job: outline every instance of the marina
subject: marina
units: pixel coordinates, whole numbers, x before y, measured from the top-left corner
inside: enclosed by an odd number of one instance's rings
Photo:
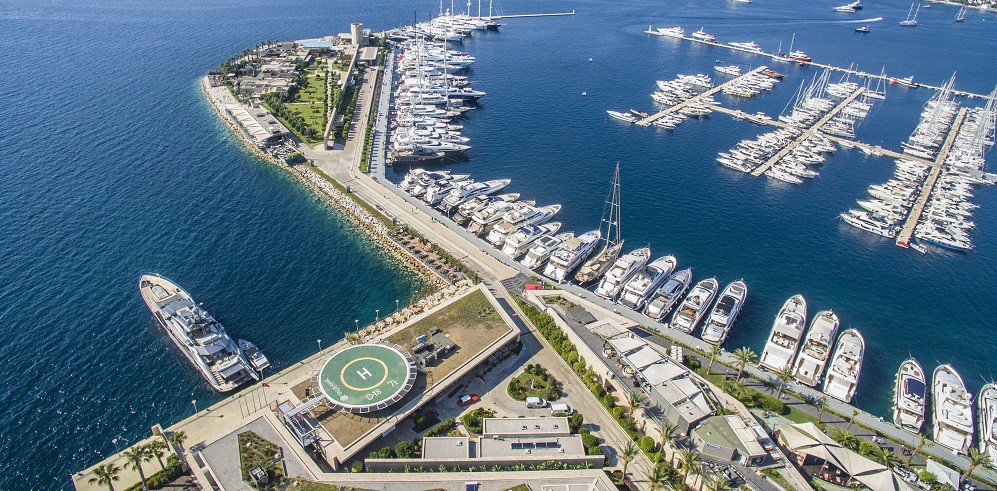
[[[740,81],[762,72],[768,68],[764,66],[761,66],[755,69],[729,81],[721,84],[672,106],[668,107],[661,111],[636,122],[637,126],[649,126],[657,120],[675,112],[680,111],[688,106],[696,104],[703,100],[712,96],[728,87],[736,85]]]

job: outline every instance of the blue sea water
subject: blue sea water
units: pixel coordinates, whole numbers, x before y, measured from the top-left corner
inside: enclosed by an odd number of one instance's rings
[[[399,272],[337,216],[282,171],[246,153],[201,98],[196,79],[230,55],[264,38],[294,39],[336,34],[355,20],[380,30],[435,12],[436,2],[252,1],[0,1],[0,99],[0,353],[1,446],[5,462],[0,489],[66,489],[70,473],[92,464],[157,423],[168,424],[217,399],[157,329],[136,292],[138,274],[155,270],[181,283],[237,335],[259,343],[279,369],[315,351],[316,339],[333,340],[354,323],[411,296],[419,282]],[[814,183],[795,187],[729,172],[714,162],[715,153],[764,130],[720,115],[686,123],[673,133],[618,125],[605,120],[605,109],[649,108],[654,81],[685,73],[710,73],[716,61],[758,65],[763,59],[641,34],[648,24],[706,29],[729,41],[754,40],[770,51],[796,34],[796,45],[819,61],[897,74],[939,84],[957,70],[957,87],[987,93],[996,81],[994,15],[971,12],[965,24],[951,23],[956,10],[943,6],[922,10],[918,29],[902,29],[895,23],[907,13],[904,3],[870,0],[860,14],[834,14],[831,1],[764,0],[741,6],[718,0],[496,2],[504,13],[578,10],[573,18],[509,19],[499,32],[478,34],[464,46],[478,58],[473,77],[488,94],[464,124],[475,148],[461,170],[481,179],[511,177],[510,191],[564,207],[558,218],[576,232],[596,227],[612,166],[620,160],[623,170],[623,226],[628,245],[650,245],[655,254],[673,253],[700,278],[716,275],[722,283],[744,276],[750,297],[727,346],[748,345],[760,352],[776,311],[787,296],[803,292],[813,311],[833,307],[847,327],[860,327],[869,346],[856,403],[885,415],[894,370],[911,353],[930,370],[938,362],[953,362],[973,391],[994,375],[997,353],[992,333],[997,273],[997,192],[986,188],[977,192],[975,252],[920,255],[837,223],[834,218],[891,173],[891,161],[848,150],[836,153]],[[895,149],[913,127],[929,91],[893,89],[859,129],[859,138]],[[779,65],[788,77],[770,95],[726,106],[778,114],[813,68]],[[880,17],[869,36],[853,34],[854,20]]]

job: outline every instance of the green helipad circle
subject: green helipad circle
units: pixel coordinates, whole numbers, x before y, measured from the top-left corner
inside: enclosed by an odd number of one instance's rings
[[[347,347],[333,354],[326,362],[319,374],[319,387],[331,405],[349,412],[362,413],[376,411],[387,407],[401,399],[412,387],[416,374],[414,363],[398,349],[383,344],[363,344]]]

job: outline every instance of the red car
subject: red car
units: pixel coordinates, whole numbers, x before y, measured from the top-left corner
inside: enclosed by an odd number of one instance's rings
[[[471,394],[467,395],[463,395],[459,397],[457,404],[458,406],[463,407],[473,404],[479,401],[480,397],[476,394]]]

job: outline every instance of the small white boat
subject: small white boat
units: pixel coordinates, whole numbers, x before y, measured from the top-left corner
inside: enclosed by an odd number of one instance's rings
[[[254,369],[258,372],[261,372],[270,367],[270,363],[264,354],[252,343],[243,339],[238,339],[238,344]]]
[[[925,419],[926,401],[926,379],[921,365],[912,357],[902,363],[896,377],[894,392],[893,422],[896,426],[916,434],[920,432]]]

